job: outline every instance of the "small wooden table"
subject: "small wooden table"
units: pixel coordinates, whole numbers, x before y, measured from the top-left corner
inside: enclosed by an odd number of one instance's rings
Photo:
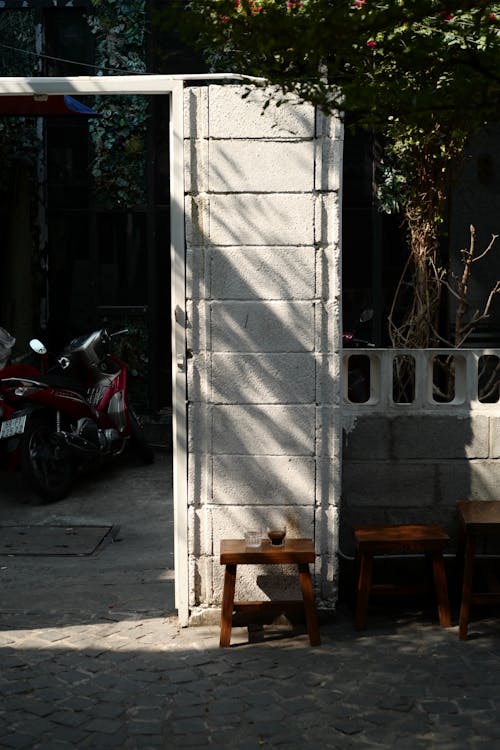
[[[480,501],[464,500],[457,503],[457,510],[460,522],[460,533],[457,556],[461,556],[465,552],[461,603],[459,619],[459,638],[464,641],[467,637],[469,617],[471,604],[500,604],[500,591],[480,592],[473,592],[473,580],[476,552],[476,542],[478,537],[496,536],[500,538],[500,501]]]
[[[267,611],[278,613],[297,610],[297,604],[304,610],[309,638],[311,646],[321,645],[309,563],[314,563],[315,557],[314,545],[312,539],[286,539],[284,546],[272,546],[268,539],[263,539],[260,547],[252,548],[246,546],[244,540],[220,540],[220,563],[225,566],[225,571],[221,618],[220,647],[229,647],[233,620],[233,612],[245,611],[249,613]],[[270,565],[297,564],[303,601],[277,601],[234,602],[237,564],[263,564]]]
[[[382,593],[415,593],[422,587],[410,586],[372,584],[373,556],[400,553],[415,553],[424,554],[432,563],[435,593],[437,602],[440,625],[445,628],[451,626],[449,603],[443,553],[444,549],[449,545],[450,538],[439,526],[431,524],[408,524],[404,525],[381,525],[359,526],[353,528],[356,545],[357,575],[357,586],[355,626],[359,631],[366,628],[370,592],[375,589]]]

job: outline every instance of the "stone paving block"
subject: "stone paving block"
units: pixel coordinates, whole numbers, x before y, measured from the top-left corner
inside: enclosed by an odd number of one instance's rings
[[[204,720],[190,718],[188,719],[173,720],[171,724],[171,729],[174,734],[183,734],[187,733],[192,734],[206,733],[206,724]]]
[[[75,712],[68,710],[58,710],[50,714],[50,720],[55,723],[70,727],[77,727],[89,721],[89,715],[81,712]]]
[[[7,735],[0,738],[5,748],[13,748],[16,750],[21,750],[24,748],[33,748],[34,737],[27,734],[23,734],[16,732],[16,733]]]
[[[85,726],[86,731],[90,732],[103,733],[107,735],[114,733],[119,730],[121,725],[119,721],[110,719],[102,718],[92,718]]]
[[[58,741],[70,743],[73,743],[73,747],[79,747],[83,742],[87,736],[86,732],[78,728],[66,727],[55,725],[50,734],[50,738],[54,741]]]

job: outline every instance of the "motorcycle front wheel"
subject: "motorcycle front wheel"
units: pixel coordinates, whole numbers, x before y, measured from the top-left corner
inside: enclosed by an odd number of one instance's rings
[[[23,475],[29,484],[45,502],[61,500],[69,493],[74,477],[74,465],[64,448],[57,444],[54,438],[54,430],[47,417],[35,416],[27,421],[24,434],[21,443],[21,467]]]

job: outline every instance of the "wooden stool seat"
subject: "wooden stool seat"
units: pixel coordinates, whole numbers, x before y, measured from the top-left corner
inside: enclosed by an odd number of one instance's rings
[[[387,591],[387,587],[372,584],[373,557],[377,555],[404,553],[424,554],[432,563],[435,592],[437,601],[440,625],[448,628],[451,624],[443,551],[451,539],[438,525],[418,524],[407,525],[381,525],[355,526],[353,530],[356,546],[357,574],[357,585],[355,627],[360,631],[366,628],[369,599],[371,590]],[[392,586],[391,592],[412,592],[416,587]]]
[[[465,554],[464,561],[462,593],[459,621],[459,638],[464,641],[467,637],[469,617],[471,604],[500,604],[500,591],[496,590],[497,582],[491,587],[492,580],[490,576],[490,591],[473,591],[473,579],[476,556],[476,545],[478,538],[500,537],[500,501],[479,501],[465,500],[457,503],[457,510],[460,522],[460,534],[457,555],[459,559]]]
[[[244,540],[220,540],[220,563],[225,566],[224,584],[221,615],[220,647],[228,647],[230,643],[234,612],[246,611],[249,615],[266,610],[271,613],[294,612],[299,608],[304,612],[311,646],[321,645],[311,576],[309,566],[315,559],[315,551],[312,539],[287,539],[282,546],[272,546],[268,539],[263,539],[260,546],[255,548],[246,547]],[[297,565],[302,597],[302,601],[280,601],[234,602],[237,564],[263,564],[272,565],[293,564]]]

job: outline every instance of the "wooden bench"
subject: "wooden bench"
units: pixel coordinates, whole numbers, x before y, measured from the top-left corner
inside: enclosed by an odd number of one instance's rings
[[[272,546],[268,539],[263,539],[259,548],[246,547],[244,540],[220,540],[220,562],[225,568],[221,616],[220,647],[229,647],[233,622],[233,613],[245,611],[250,617],[254,613],[266,611],[276,615],[290,611],[295,612],[299,606],[305,614],[308,633],[311,646],[320,645],[320,639],[315,602],[309,564],[314,563],[315,555],[312,539],[287,539],[283,546]],[[253,565],[260,564],[272,565],[297,564],[302,597],[302,601],[278,601],[234,602],[235,585],[237,568],[239,564]]]
[[[412,525],[380,525],[358,526],[353,528],[356,545],[357,581],[355,624],[356,629],[361,630],[366,628],[369,599],[371,591],[390,593],[415,593],[417,587],[395,585],[390,587],[372,583],[373,558],[377,555],[386,555],[402,553],[422,553],[432,562],[434,585],[438,608],[440,625],[448,628],[451,624],[448,595],[443,553],[450,540],[448,535],[437,525],[410,524]]]

